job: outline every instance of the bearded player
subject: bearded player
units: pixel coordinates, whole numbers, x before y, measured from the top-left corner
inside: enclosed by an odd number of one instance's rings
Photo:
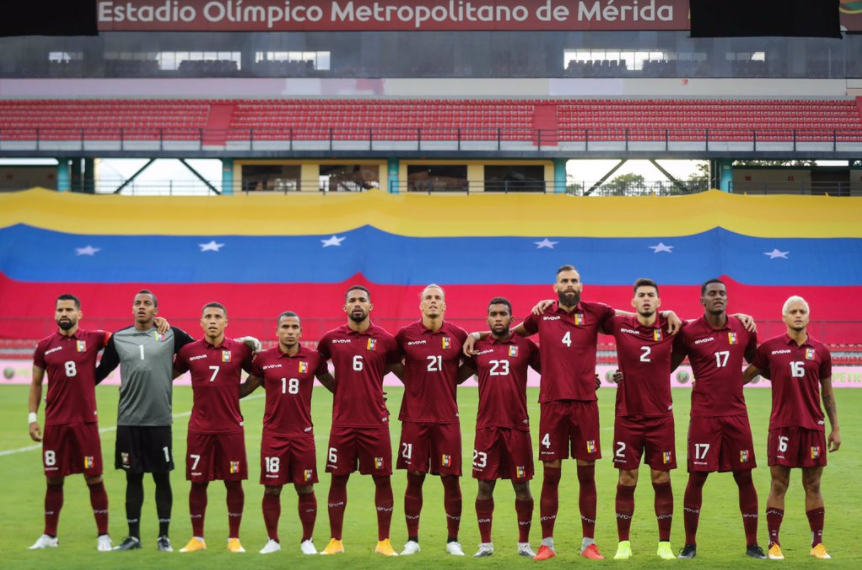
[[[55,548],[59,545],[57,528],[64,499],[63,487],[66,476],[82,472],[89,490],[90,500],[97,526],[97,550],[110,551],[113,546],[108,533],[108,499],[102,479],[103,466],[97,418],[95,389],[96,383],[96,361],[98,353],[108,342],[111,334],[102,330],[86,331],[79,328],[79,322],[83,316],[79,299],[73,295],[65,294],[57,297],[55,309],[57,332],[39,341],[34,353],[33,373],[29,395],[29,433],[32,440],[43,442],[43,463],[47,484],[45,500],[45,526],[43,534],[29,549]],[[46,372],[49,382],[46,403],[44,438],[38,423],[37,413],[42,397],[42,386]]]
[[[799,468],[802,472],[802,483],[805,493],[805,508],[812,536],[811,556],[821,559],[831,559],[822,541],[825,513],[824,501],[820,489],[821,476],[827,461],[825,451],[834,452],[840,448],[841,441],[836,404],[831,380],[832,362],[830,351],[824,344],[812,338],[807,332],[810,316],[808,303],[802,297],[792,296],[785,302],[782,312],[786,328],[786,334],[767,340],[758,347],[754,361],[745,372],[745,381],[749,382],[760,373],[772,380],[772,407],[767,450],[772,482],[766,512],[770,540],[768,553],[769,559],[783,559],[779,538],[779,532],[784,513],[786,492],[790,482],[791,468]],[[825,435],[824,414],[820,404],[821,399],[831,426],[829,436]]]
[[[399,420],[403,423],[397,462],[397,468],[407,470],[407,484],[404,507],[409,539],[400,555],[411,555],[419,552],[419,519],[423,502],[422,489],[426,474],[439,475],[444,489],[444,503],[448,533],[446,550],[450,555],[463,556],[463,550],[458,540],[462,506],[462,497],[459,479],[461,475],[461,434],[456,392],[462,347],[467,335],[466,331],[444,320],[446,306],[444,289],[431,283],[420,294],[420,320],[399,330],[396,339],[405,363],[403,377],[405,389]]]

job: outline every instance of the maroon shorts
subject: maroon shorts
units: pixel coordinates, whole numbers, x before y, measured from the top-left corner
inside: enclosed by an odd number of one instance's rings
[[[209,434],[189,432],[187,436],[186,475],[187,480],[194,482],[200,482],[216,480],[228,480],[233,481],[248,479],[248,469],[244,436],[243,432],[220,434]]]
[[[768,436],[767,453],[769,466],[778,466],[804,468],[823,466],[827,465],[827,446],[825,432],[798,427],[784,427],[770,430]]]
[[[262,437],[260,459],[261,471],[260,484],[270,486],[280,486],[290,483],[298,485],[308,485],[318,482],[315,442],[313,433],[302,433],[290,435],[280,435],[264,432]]]
[[[415,472],[430,473],[434,475],[452,475],[461,476],[462,470],[462,454],[460,425],[456,423],[427,423],[403,422],[397,461],[397,468]]]
[[[44,429],[43,446],[43,464],[46,477],[64,477],[70,475],[82,473],[90,478],[103,474],[103,467],[100,437],[97,423],[75,423],[73,424],[46,424]]]
[[[473,456],[473,478],[482,480],[510,479],[517,482],[527,481],[533,478],[534,470],[530,432],[508,428],[496,427],[477,428]]]
[[[360,474],[367,475],[388,476],[392,474],[392,467],[391,460],[392,456],[389,426],[381,428],[332,428],[330,434],[326,465],[326,472],[338,475],[346,475],[354,472],[358,469]]]
[[[691,417],[688,436],[688,472],[724,472],[738,470],[750,470],[756,468],[756,461],[751,431],[747,415],[735,416]]]
[[[617,417],[615,422],[614,435],[614,466],[619,469],[633,470],[638,468],[643,454],[644,462],[654,470],[665,471],[676,469],[675,432],[673,415],[659,417]]]
[[[545,462],[568,459],[571,453],[571,457],[581,460],[595,460],[601,458],[599,413],[597,401],[559,400],[541,404],[539,447],[539,460]]]

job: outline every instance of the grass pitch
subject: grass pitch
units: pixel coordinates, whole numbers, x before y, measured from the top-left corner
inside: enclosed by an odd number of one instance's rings
[[[26,549],[42,533],[44,485],[39,449],[0,455],[0,567],[7,569],[163,569],[232,568],[253,563],[256,569],[283,568],[297,563],[307,568],[334,568],[349,564],[354,569],[387,567],[422,568],[444,565],[468,568],[496,568],[537,564],[516,555],[517,530],[512,487],[503,480],[497,485],[494,525],[495,556],[477,561],[470,557],[479,541],[474,507],[476,484],[469,474],[478,394],[475,388],[460,389],[465,475],[462,481],[464,500],[461,541],[468,556],[460,560],[445,554],[446,529],[440,481],[433,477],[426,479],[421,528],[422,553],[409,558],[387,559],[371,554],[376,543],[376,519],[371,478],[355,475],[351,478],[344,530],[345,555],[330,557],[305,557],[299,553],[300,526],[296,512],[296,495],[291,487],[283,489],[280,533],[284,551],[264,557],[256,553],[267,540],[260,507],[263,488],[258,484],[263,392],[243,402],[250,477],[244,486],[246,499],[241,535],[248,553],[240,556],[226,551],[227,523],[224,488],[218,481],[210,485],[206,527],[207,551],[193,554],[163,554],[155,550],[157,529],[152,480],[146,480],[142,527],[143,549],[127,553],[96,552],[95,526],[82,476],[68,477],[59,529],[60,549],[30,552]],[[574,462],[564,464],[555,541],[559,555],[546,566],[565,564],[647,568],[673,565],[731,569],[777,564],[787,568],[808,568],[816,564],[855,569],[862,567],[862,555],[854,542],[862,500],[862,486],[855,480],[862,463],[858,442],[862,439],[862,390],[836,390],[844,444],[839,453],[830,455],[823,481],[826,510],[825,542],[834,560],[822,562],[808,557],[810,539],[799,472],[794,472],[781,533],[785,562],[757,561],[744,557],[744,537],[735,484],[730,474],[713,474],[705,487],[696,560],[664,562],[656,558],[657,530],[653,510],[653,493],[645,466],[636,495],[636,509],[632,529],[633,559],[624,563],[611,561],[617,542],[614,508],[616,473],[610,461],[613,415],[613,392],[604,388],[600,393],[604,458],[597,463],[598,496],[597,541],[608,561],[592,563],[577,556],[581,538]],[[173,473],[174,507],[171,534],[176,550],[192,535],[188,512],[188,484],[184,478],[185,437],[192,395],[189,387],[177,387],[174,398],[174,451],[178,469]],[[746,392],[759,467],[753,472],[760,499],[760,544],[766,546],[765,502],[769,486],[765,447],[770,403],[769,389],[753,389]],[[0,386],[0,454],[32,446],[26,427],[27,386]],[[675,502],[672,547],[680,550],[684,541],[682,507],[685,484],[685,444],[690,392],[686,389],[674,389],[679,469],[672,474]],[[102,431],[106,486],[110,500],[110,530],[115,543],[125,536],[124,475],[112,468],[115,430]],[[330,422],[331,398],[326,390],[316,389],[313,403],[319,468],[323,468]],[[396,499],[391,541],[399,551],[407,537],[403,516],[404,473],[396,472],[392,479]],[[329,475],[322,474],[316,490],[319,511],[314,542],[322,550],[329,538],[326,502]],[[102,429],[112,428],[116,417],[118,389],[106,386],[97,388]],[[531,542],[536,550],[540,542],[539,507],[542,464],[538,464],[532,487],[536,504]],[[539,414],[536,388],[529,395],[536,446]],[[389,389],[389,407],[396,418],[403,390]],[[396,421],[392,427],[393,451],[397,448],[400,427]]]

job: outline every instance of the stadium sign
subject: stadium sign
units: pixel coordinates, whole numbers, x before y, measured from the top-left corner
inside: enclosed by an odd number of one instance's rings
[[[684,31],[689,29],[688,0],[378,0],[98,0],[98,23],[100,31],[446,31],[528,31],[627,30]],[[841,10],[842,26],[851,31],[862,31],[862,1],[845,2]]]

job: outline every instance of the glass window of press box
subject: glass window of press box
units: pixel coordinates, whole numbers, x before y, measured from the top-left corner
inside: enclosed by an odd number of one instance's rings
[[[796,38],[744,38],[692,39],[687,32],[397,32],[161,33],[108,32],[92,38],[47,37],[0,38],[0,77],[291,77],[436,78],[581,77],[828,78],[837,79],[862,77],[862,34],[846,34],[843,39]]]

